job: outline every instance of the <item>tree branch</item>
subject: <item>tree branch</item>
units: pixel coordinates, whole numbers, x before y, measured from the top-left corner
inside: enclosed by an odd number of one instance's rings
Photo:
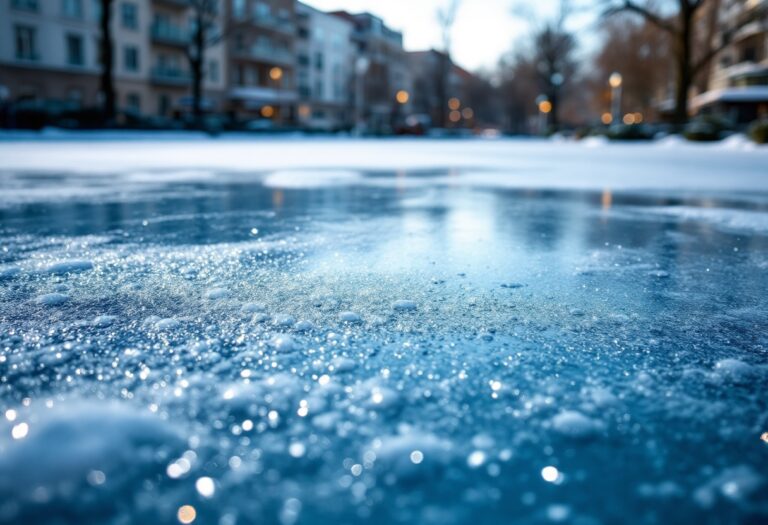
[[[705,54],[692,64],[692,73],[695,74],[699,72],[716,56],[727,48],[731,44],[734,37],[740,30],[752,22],[758,20],[765,15],[768,8],[764,7],[762,8],[753,10],[743,17],[733,26],[721,31],[721,35],[720,42],[716,45],[710,48]]]
[[[667,20],[655,13],[631,0],[624,0],[622,3],[608,8],[603,13],[604,16],[612,16],[623,12],[627,12],[639,15],[657,27],[672,34],[677,33],[677,28]]]

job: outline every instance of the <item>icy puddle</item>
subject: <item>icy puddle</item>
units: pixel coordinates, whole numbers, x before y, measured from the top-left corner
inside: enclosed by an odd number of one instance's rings
[[[293,172],[252,175],[125,175],[111,185],[103,178],[24,173],[3,180],[0,216],[0,523],[27,524],[466,524],[767,523],[768,516],[768,228],[768,194],[696,195],[661,198],[654,194],[525,191],[494,187],[494,175],[464,179],[461,173]]]

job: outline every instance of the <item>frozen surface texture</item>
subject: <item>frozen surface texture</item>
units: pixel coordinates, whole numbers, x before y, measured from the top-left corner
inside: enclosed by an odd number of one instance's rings
[[[768,521],[768,396],[768,151],[664,144],[625,146],[531,142],[198,140],[194,141],[0,142],[0,524],[217,524],[579,524],[764,523]]]

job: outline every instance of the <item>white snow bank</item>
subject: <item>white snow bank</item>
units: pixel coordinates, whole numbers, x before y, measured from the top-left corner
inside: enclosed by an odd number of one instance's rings
[[[524,188],[576,189],[655,189],[768,191],[768,178],[765,173],[768,162],[768,148],[757,147],[748,151],[715,145],[690,144],[668,139],[660,143],[630,144],[609,143],[597,148],[590,143],[525,140],[464,141],[460,140],[390,140],[316,139],[310,140],[229,138],[217,140],[103,141],[89,142],[67,141],[0,141],[0,169],[10,175],[0,175],[0,181],[18,171],[42,171],[75,173],[85,175],[121,174],[136,183],[137,173],[150,171],[162,181],[165,172],[175,181],[186,176],[196,179],[210,172],[238,173],[243,177],[263,177],[262,173],[271,173],[265,183],[282,187],[359,183],[357,173],[376,170],[396,171],[402,175],[389,181],[381,177],[362,179],[371,184],[420,184],[436,182],[432,177],[411,177],[413,170],[444,170],[451,173],[446,183]]]
[[[362,176],[359,172],[347,171],[303,170],[305,171],[279,171],[271,173],[265,177],[263,184],[267,187],[282,189],[310,189],[351,184],[361,180]]]

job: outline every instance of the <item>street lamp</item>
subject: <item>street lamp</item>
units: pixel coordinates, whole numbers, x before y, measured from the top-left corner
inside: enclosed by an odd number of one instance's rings
[[[276,87],[276,105],[280,110],[277,115],[278,119],[282,124],[282,111],[281,90],[283,74],[283,68],[276,66],[269,69],[269,76],[271,80],[275,83]]]
[[[407,104],[410,98],[410,94],[405,90],[399,90],[396,94],[396,98],[397,102],[401,105],[403,105]]]
[[[623,78],[621,74],[617,72],[613,72],[610,76],[608,81],[611,88],[611,104],[612,122],[619,122],[620,117],[621,105],[622,90]]]
[[[539,112],[539,129],[541,134],[544,135],[546,132],[546,127],[548,115],[553,109],[552,104],[549,100],[547,96],[542,94],[536,98],[536,105]]]
[[[355,67],[356,78],[355,115],[355,135],[361,135],[365,127],[364,116],[364,108],[363,101],[365,89],[364,80],[370,66],[369,58],[364,57],[360,57],[356,60]]]

